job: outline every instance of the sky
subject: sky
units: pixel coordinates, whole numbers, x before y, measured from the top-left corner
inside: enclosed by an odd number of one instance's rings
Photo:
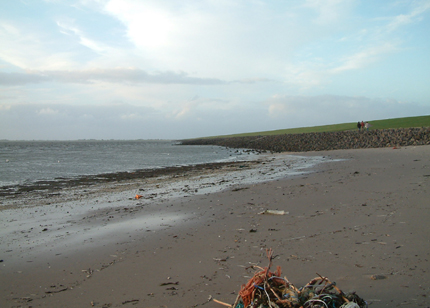
[[[181,0],[0,0],[0,139],[20,140],[131,139],[179,139],[363,121],[430,114],[430,0]]]

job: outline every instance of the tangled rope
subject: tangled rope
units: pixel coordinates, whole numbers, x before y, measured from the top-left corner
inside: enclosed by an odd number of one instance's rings
[[[281,277],[282,271],[279,265],[274,273],[270,271],[274,257],[272,249],[267,249],[266,253],[269,260],[269,265],[264,268],[258,267],[259,271],[245,284],[241,288],[234,304],[230,305],[216,300],[213,301],[232,308],[367,308],[368,306],[365,300],[356,295],[355,292],[346,294],[336,286],[336,282],[331,282],[328,278],[318,275],[302,288],[298,289],[285,277]]]

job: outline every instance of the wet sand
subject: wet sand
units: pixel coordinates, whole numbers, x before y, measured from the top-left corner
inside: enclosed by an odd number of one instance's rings
[[[430,301],[430,239],[429,216],[430,146],[413,147],[299,153],[309,159],[324,156],[331,159],[312,169],[316,172],[284,178],[273,175],[274,171],[292,166],[283,166],[282,154],[259,163],[235,166],[237,171],[250,170],[244,177],[225,168],[207,170],[191,178],[185,174],[144,183],[114,184],[96,188],[82,188],[37,199],[17,199],[8,203],[1,212],[0,273],[0,307],[224,307],[212,301],[207,301],[210,297],[232,304],[241,286],[254,274],[251,265],[267,266],[266,249],[271,247],[278,256],[274,261],[274,267],[281,266],[286,277],[299,288],[318,274],[326,276],[345,292],[354,290],[373,307],[430,307]],[[255,170],[266,182],[255,184],[246,181]],[[285,215],[259,214],[268,209],[285,211]],[[142,199],[134,199],[134,194],[142,194]]]

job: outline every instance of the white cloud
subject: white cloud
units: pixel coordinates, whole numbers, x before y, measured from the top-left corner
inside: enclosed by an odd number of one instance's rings
[[[195,107],[195,103],[190,102],[186,102],[188,103],[183,104],[181,109],[177,112],[176,113],[174,117],[177,119],[188,117],[192,112],[193,107]]]
[[[57,21],[57,24],[60,29],[60,32],[66,35],[71,36],[69,35],[77,36],[77,38],[80,44],[88,48],[94,52],[101,54],[106,53],[110,48],[106,45],[102,43],[98,42],[87,37],[81,30],[74,26],[68,23],[71,23],[71,21],[67,22],[63,21]]]
[[[318,14],[318,16],[315,20],[316,23],[321,25],[330,24],[336,24],[339,20],[343,20],[348,16],[352,6],[358,1],[354,0],[306,0],[305,4],[302,6],[314,9]]]
[[[230,112],[238,107],[234,102],[217,99],[212,99],[195,96],[190,100],[180,102],[174,105],[179,107],[172,111],[172,114],[175,119],[198,118],[201,118],[200,114],[207,112],[209,113]]]
[[[289,126],[343,121],[347,119],[397,116],[426,110],[411,102],[428,103],[430,93],[425,82],[429,68],[427,35],[430,1],[400,1],[392,2],[345,0],[272,1],[224,0],[181,1],[167,0],[80,0],[65,2],[56,0],[24,5],[16,0],[16,11],[5,13],[4,4],[0,2],[0,96],[2,100],[0,130],[11,132],[8,125],[26,135],[37,131],[22,128],[37,125],[46,126],[40,119],[49,119],[46,124],[59,127],[58,132],[75,131],[81,136],[94,130],[94,135],[127,133],[118,123],[130,129],[151,124],[163,136],[170,134],[216,134],[282,128]],[[373,98],[394,96],[396,104]],[[409,102],[405,108],[400,107],[400,99]],[[30,7],[38,10],[28,15]],[[19,113],[21,118],[10,116]]]
[[[412,2],[412,6],[413,6],[410,12],[405,14],[401,14],[396,16],[392,18],[392,20],[387,26],[387,30],[389,31],[393,31],[400,27],[407,25],[411,23],[417,22],[422,20],[422,15],[427,11],[430,9],[430,2],[427,0],[423,0],[421,1],[416,1]]]
[[[90,83],[96,81],[100,81],[112,83],[143,83],[166,84],[186,84],[209,85],[217,85],[228,84],[228,82],[222,80],[211,78],[204,78],[192,77],[184,72],[173,72],[169,71],[163,72],[149,73],[140,69],[124,68],[117,68],[115,69],[101,69],[71,70],[64,71],[56,70],[44,71],[38,70],[27,70],[26,73],[4,73],[0,72],[0,84],[11,85],[16,85],[33,83],[48,82],[77,83]]]
[[[267,74],[268,70],[274,71],[278,70],[279,64],[295,44],[294,40],[301,40],[307,35],[300,35],[301,29],[286,16],[286,11],[275,11],[266,4],[240,1],[236,2],[216,1],[185,2],[161,1],[147,1],[143,2],[128,0],[119,1],[113,0],[106,5],[106,11],[125,25],[128,38],[134,45],[143,58],[148,60],[145,65],[156,67],[160,70],[186,70],[200,76],[212,76],[213,78],[237,80],[251,78],[270,78],[274,73]],[[146,19],[147,15],[154,16]],[[295,26],[294,32],[290,29]],[[280,51],[280,46],[285,47]]]
[[[6,73],[0,72],[0,85],[22,85],[32,83],[37,83],[49,81],[49,78],[48,78],[42,74],[34,74],[12,73]]]
[[[19,36],[21,33],[19,29],[13,25],[7,22],[4,21],[0,23],[0,28],[3,35]]]
[[[309,62],[293,64],[293,63],[286,65],[285,70],[285,82],[292,85],[297,86],[302,91],[307,90],[312,88],[321,87],[325,85],[328,81],[327,65],[320,63],[316,60],[315,62]]]
[[[38,111],[38,114],[41,115],[55,115],[59,114],[59,111],[48,107],[49,108],[44,108]]]
[[[127,114],[123,114],[120,116],[121,120],[127,120],[125,121],[132,120],[137,120],[142,119],[142,116],[138,114],[134,113],[131,113]]]
[[[57,51],[53,52],[50,48],[48,42],[52,41],[52,37],[46,34],[38,32],[38,31],[27,26],[20,25],[16,22],[3,22],[0,28],[0,39],[1,43],[0,52],[0,59],[6,62],[22,69],[32,68],[35,69],[41,68],[46,69],[66,69],[75,66],[76,62],[72,61],[73,53],[66,51]]]
[[[87,139],[91,138],[102,139],[127,139],[150,138],[177,139],[225,134],[271,130],[294,127],[301,127],[350,122],[361,120],[368,121],[394,117],[430,114],[430,107],[423,105],[392,100],[361,97],[328,95],[308,96],[275,95],[258,106],[238,105],[229,112],[222,108],[225,103],[199,97],[182,103],[177,107],[177,112],[173,113],[169,110],[158,110],[120,102],[95,106],[82,106],[58,104],[17,104],[8,109],[0,108],[0,139]],[[33,115],[41,113],[46,116],[38,118]]]
[[[175,26],[172,21],[176,18],[165,10],[151,4],[151,1],[140,2],[132,1],[128,1],[112,0],[106,5],[105,10],[119,19],[128,27],[128,36],[135,45],[143,49],[150,48],[158,49],[166,46],[170,38],[175,31]]]
[[[357,28],[356,32],[347,36],[343,36],[335,41],[332,41],[333,46],[312,57],[308,56],[304,62],[297,59],[293,59],[285,65],[285,83],[298,86],[301,91],[305,91],[311,89],[324,89],[326,85],[331,84],[333,76],[350,71],[359,71],[365,68],[371,67],[375,63],[386,61],[387,56],[408,49],[405,46],[400,34],[393,30],[403,27],[412,23],[420,21],[425,13],[430,9],[430,1],[417,1],[408,6],[409,12],[390,18],[381,19],[383,23],[372,23],[364,24],[367,28]],[[350,10],[358,3],[355,1],[350,1],[346,2],[338,0],[308,0],[304,6],[313,9],[319,13],[318,21],[322,22],[332,17],[334,21],[341,16],[349,16]]]
[[[354,54],[341,59],[341,63],[339,66],[329,69],[328,72],[335,74],[350,70],[357,70],[365,67],[379,60],[379,58],[385,55],[396,51],[397,49],[396,45],[388,42],[382,45],[374,46],[370,47]]]
[[[6,110],[4,111],[11,110],[12,106],[9,104],[0,104],[0,110]]]
[[[351,122],[362,120],[371,120],[411,116],[426,114],[430,114],[430,107],[391,99],[374,99],[366,97],[354,96],[323,95],[315,96],[299,96],[277,95],[269,99],[265,103],[269,112],[269,116],[275,120],[280,119],[286,120],[291,125],[287,127],[299,127]]]

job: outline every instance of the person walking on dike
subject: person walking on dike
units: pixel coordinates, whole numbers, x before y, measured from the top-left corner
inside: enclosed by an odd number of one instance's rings
[[[361,131],[361,123],[359,122],[358,121],[357,126],[358,130]]]
[[[364,132],[364,123],[365,122],[361,121],[361,127]]]
[[[366,129],[366,131],[368,131],[370,126],[372,126],[367,122],[366,121],[364,126]]]

